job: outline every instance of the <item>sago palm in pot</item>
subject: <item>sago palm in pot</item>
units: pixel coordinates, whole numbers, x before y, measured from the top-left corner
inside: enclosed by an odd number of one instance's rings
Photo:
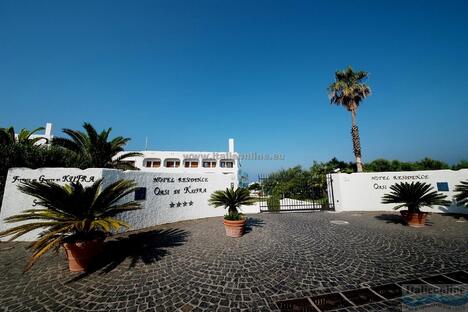
[[[42,208],[25,210],[20,214],[4,218],[7,223],[21,222],[22,224],[11,228],[0,233],[0,237],[9,237],[9,240],[13,240],[31,231],[41,230],[36,241],[32,242],[29,247],[33,252],[25,270],[29,269],[42,255],[51,250],[58,250],[61,245],[65,248],[71,271],[84,271],[94,256],[98,254],[102,247],[105,236],[113,231],[117,231],[123,228],[130,228],[127,223],[117,218],[116,215],[123,212],[135,210],[140,208],[140,204],[135,201],[121,201],[125,196],[133,192],[135,188],[135,182],[127,180],[120,180],[111,184],[106,187],[102,188],[102,180],[98,180],[91,185],[86,187],[79,183],[73,183],[65,185],[61,185],[51,182],[42,183],[35,181],[24,183],[18,187],[23,192],[38,199],[37,204]]]
[[[432,208],[432,206],[439,205],[445,206],[450,205],[450,202],[446,200],[447,196],[436,191],[430,184],[419,182],[401,182],[390,186],[391,192],[384,195],[382,199],[382,203],[387,204],[399,204],[393,208],[397,210],[406,206],[407,210],[401,211],[402,217],[407,224],[414,227],[424,226],[427,214],[426,212],[421,212],[420,207],[428,207]]]
[[[246,219],[239,211],[240,207],[243,205],[252,205],[254,202],[254,198],[252,198],[248,189],[244,188],[239,188],[235,189],[231,187],[224,190],[219,190],[214,192],[209,199],[209,203],[215,207],[223,207],[228,209],[228,213],[224,217],[224,223],[227,235],[231,237],[239,237],[243,235],[245,227]]]

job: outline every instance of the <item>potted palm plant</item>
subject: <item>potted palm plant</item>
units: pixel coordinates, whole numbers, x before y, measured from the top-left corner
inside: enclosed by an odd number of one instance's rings
[[[450,201],[444,200],[447,196],[436,191],[433,188],[430,184],[419,182],[401,182],[390,186],[391,192],[384,195],[382,199],[382,203],[387,204],[393,203],[398,205],[393,208],[396,210],[407,206],[407,210],[400,211],[404,222],[410,226],[415,227],[421,227],[425,225],[427,213],[420,210],[421,207],[431,207],[435,205],[449,205]]]
[[[468,208],[468,180],[464,181],[461,181],[459,185],[456,185],[455,190],[457,193],[455,196],[455,198],[456,202],[460,205]]]
[[[238,209],[243,205],[252,205],[255,201],[253,197],[251,197],[249,190],[245,188],[239,188],[235,189],[232,187],[225,190],[219,190],[212,193],[208,202],[215,207],[221,207],[228,208],[228,213],[224,217],[224,224],[227,236],[232,237],[240,237],[243,235],[245,227],[246,219],[244,215],[240,213]]]
[[[141,205],[135,201],[120,202],[124,197],[135,190],[135,182],[127,180],[119,180],[102,189],[102,179],[97,181],[90,186],[86,187],[79,183],[73,183],[65,185],[60,185],[51,182],[41,183],[36,181],[26,182],[18,187],[21,191],[38,199],[37,204],[43,207],[39,209],[27,209],[20,214],[4,218],[7,223],[21,222],[21,225],[13,227],[0,233],[0,237],[9,237],[10,241],[15,239],[29,232],[42,229],[36,241],[32,242],[29,246],[33,253],[25,269],[28,270],[42,255],[51,250],[58,250],[62,245],[66,252],[70,271],[78,272],[86,270],[92,258],[98,254],[102,248],[105,237],[113,231],[130,227],[127,223],[114,217],[119,213],[139,209]]]

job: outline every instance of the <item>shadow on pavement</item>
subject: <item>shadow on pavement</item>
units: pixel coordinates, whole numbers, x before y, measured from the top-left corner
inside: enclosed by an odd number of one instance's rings
[[[399,224],[404,226],[408,226],[403,221],[401,215],[397,214],[381,214],[374,217],[379,220],[386,221],[386,223],[393,224]],[[433,225],[433,223],[430,219],[430,217],[429,217],[426,219],[425,226],[429,227]]]
[[[79,280],[98,271],[102,274],[108,273],[116,268],[126,260],[130,260],[129,268],[133,268],[140,261],[146,265],[156,262],[169,253],[165,248],[180,246],[186,242],[189,235],[188,231],[177,229],[163,229],[154,231],[140,232],[131,234],[121,237],[117,237],[105,242],[103,252],[91,264],[88,271],[77,276],[68,282]]]
[[[265,224],[266,223],[262,220],[257,218],[253,218],[249,217],[247,220],[244,233],[246,234],[251,232],[253,227],[263,227]]]
[[[445,217],[451,217],[460,221],[468,221],[468,216],[467,214],[463,214],[447,213],[441,213],[440,216]],[[467,210],[468,212],[468,207]]]
[[[379,220],[386,221],[386,223],[399,224],[405,225],[403,223],[400,215],[398,214],[380,214],[382,215],[378,215],[374,217]]]

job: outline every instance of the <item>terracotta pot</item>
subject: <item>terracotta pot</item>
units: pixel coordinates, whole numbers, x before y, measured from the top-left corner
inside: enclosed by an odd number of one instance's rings
[[[67,243],[63,244],[67,256],[69,267],[70,272],[82,272],[86,271],[92,259],[96,256],[102,251],[103,247],[103,240],[95,240],[78,242],[74,243]]]
[[[426,220],[428,213],[424,212],[410,213],[406,210],[400,212],[405,223],[410,226],[413,227],[424,227],[426,222]]]
[[[226,235],[230,237],[241,237],[244,233],[246,219],[242,220],[238,220],[236,221],[230,220],[224,220],[224,224],[226,232]]]

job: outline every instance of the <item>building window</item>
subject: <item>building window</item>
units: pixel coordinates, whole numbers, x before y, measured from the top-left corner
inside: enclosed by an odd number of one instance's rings
[[[185,160],[184,163],[184,167],[187,168],[197,168],[198,166],[198,160]]]
[[[145,160],[144,165],[147,168],[159,168],[161,165],[161,160],[159,159],[147,159],[149,160]]]
[[[165,167],[170,168],[176,168],[180,167],[180,160],[178,159],[166,159],[165,162]]]
[[[215,168],[216,166],[216,160],[204,159],[206,160],[203,160],[202,164],[203,168]]]
[[[232,160],[221,160],[220,163],[220,167],[225,168],[233,168],[234,166],[234,161]]]

